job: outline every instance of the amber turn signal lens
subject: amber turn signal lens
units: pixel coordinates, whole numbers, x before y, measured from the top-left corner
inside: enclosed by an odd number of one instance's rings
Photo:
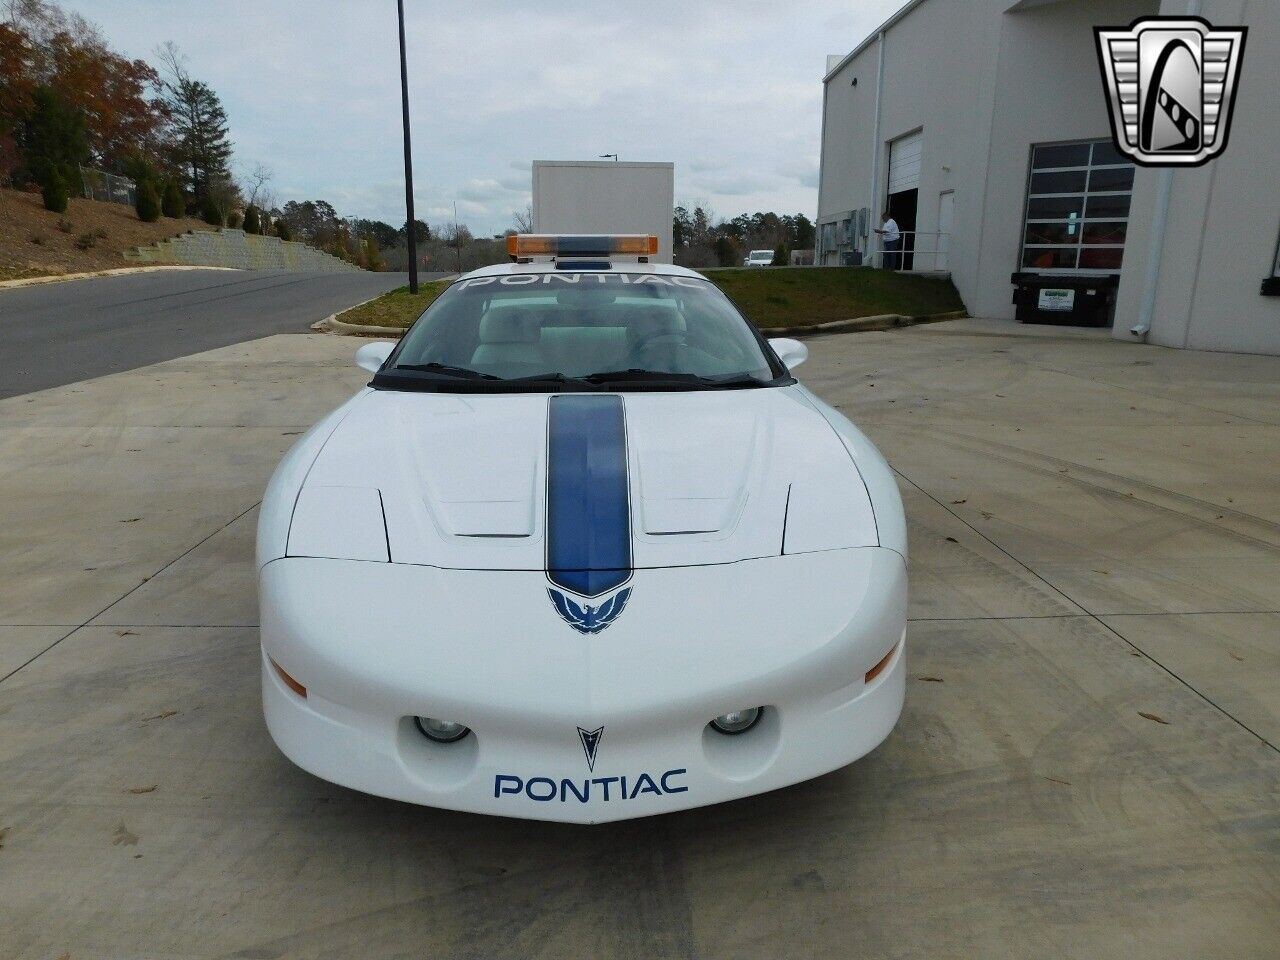
[[[865,683],[869,683],[882,673],[889,665],[898,649],[900,644],[895,644],[893,648],[875,665],[865,674]]]
[[[272,666],[284,684],[297,695],[303,698],[307,697],[307,688],[289,674],[273,659],[269,658]]]

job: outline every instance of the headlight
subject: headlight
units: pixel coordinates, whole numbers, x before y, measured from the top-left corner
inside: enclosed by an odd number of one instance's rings
[[[451,743],[461,740],[469,734],[469,728],[459,722],[425,717],[415,717],[415,723],[420,732],[429,739],[438,743]]]
[[[721,733],[731,735],[743,733],[752,728],[759,720],[762,714],[762,707],[756,707],[743,710],[733,711],[717,717],[711,721],[711,726]]]

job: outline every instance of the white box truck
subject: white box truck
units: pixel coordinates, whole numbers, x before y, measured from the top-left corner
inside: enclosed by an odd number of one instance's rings
[[[651,234],[658,236],[657,262],[672,263],[673,252],[674,163],[598,161],[533,161],[533,230],[538,233],[628,233]]]

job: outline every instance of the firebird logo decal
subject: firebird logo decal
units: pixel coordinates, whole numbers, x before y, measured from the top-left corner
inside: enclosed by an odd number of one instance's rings
[[[553,588],[548,588],[548,594],[556,611],[563,620],[580,633],[588,635],[598,634],[608,627],[622,612],[630,596],[631,588],[624,589],[597,606],[580,604],[565,594]]]

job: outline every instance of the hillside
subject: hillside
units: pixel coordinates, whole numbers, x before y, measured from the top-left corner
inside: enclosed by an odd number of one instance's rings
[[[0,189],[0,280],[101,270],[136,265],[122,256],[125,249],[165,239],[190,230],[209,230],[208,225],[192,218],[176,219],[162,218],[154,223],[140,222],[131,206],[81,199],[71,199],[66,214],[57,214],[44,209],[39,194]]]

